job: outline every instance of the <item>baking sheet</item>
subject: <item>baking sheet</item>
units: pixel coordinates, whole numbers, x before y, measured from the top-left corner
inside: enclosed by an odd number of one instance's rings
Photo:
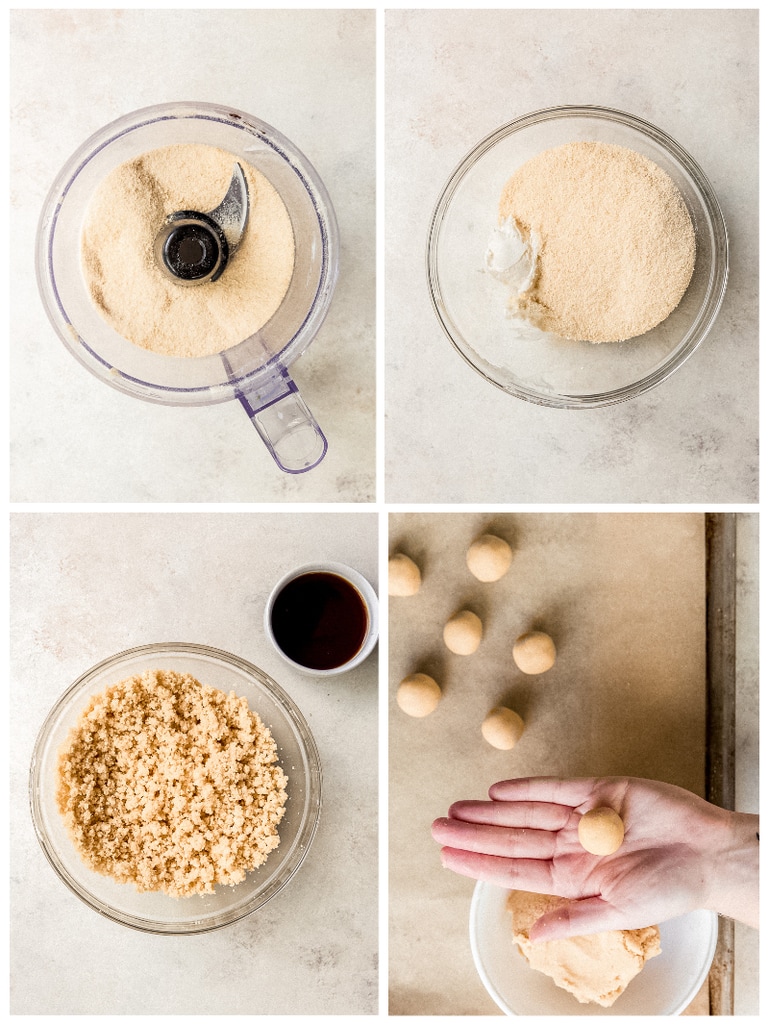
[[[481,513],[393,513],[390,517],[390,550],[408,553],[423,569],[423,585],[417,596],[389,600],[390,755],[390,1013],[395,1014],[499,1014],[474,969],[468,940],[468,917],[473,881],[442,870],[429,826],[455,799],[484,798],[489,785],[499,779],[525,774],[592,775],[624,774],[660,779],[705,796],[706,704],[706,619],[705,518],[702,514],[650,513],[573,513],[488,515]],[[495,584],[479,584],[466,569],[465,553],[472,540],[486,531],[508,538],[516,553],[509,573]],[[436,711],[426,719],[409,719],[394,704],[399,679],[414,671],[427,671],[442,685],[444,697]],[[542,677],[523,676],[509,655],[516,636],[534,627],[552,634],[559,652],[555,667]],[[498,702],[515,708],[526,721],[526,733],[512,752],[495,751],[482,740],[479,727],[487,711]],[[442,641],[443,623],[462,606],[476,611],[484,621],[485,637],[475,655],[465,658],[449,653]],[[707,992],[696,997],[688,1012],[708,1013]]]
[[[736,722],[736,648],[737,602],[736,595],[737,523],[735,514],[706,514],[707,572],[707,728],[706,751],[706,793],[708,800],[728,809],[735,810]],[[727,918],[720,918],[717,948],[708,980],[707,1012],[713,1015],[733,1015],[735,1004],[735,923]]]

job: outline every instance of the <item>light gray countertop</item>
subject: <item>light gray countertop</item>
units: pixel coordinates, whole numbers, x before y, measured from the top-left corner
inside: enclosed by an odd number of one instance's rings
[[[326,681],[303,675],[286,665],[267,641],[262,626],[263,607],[275,582],[296,565],[319,561],[340,561],[352,565],[377,585],[377,515],[343,513],[308,516],[304,514],[15,514],[12,521],[11,826],[12,1013],[23,1014],[375,1014],[377,1007],[377,806],[378,764],[376,653],[357,668]],[[104,658],[133,646],[171,640],[204,644],[236,654],[260,667],[289,693],[308,722],[319,749],[323,775],[323,801],[319,830],[305,860],[286,888],[248,918],[215,932],[189,936],[161,936],[138,933],[98,916],[64,886],[47,863],[34,835],[27,797],[27,778],[35,737],[53,703],[80,674]]]
[[[393,502],[751,502],[757,500],[758,321],[757,10],[399,10],[386,13],[386,500]],[[497,390],[465,364],[446,339],[431,308],[425,273],[426,240],[431,212],[451,172],[468,151],[495,129],[533,110],[567,104],[592,104],[625,110],[664,129],[704,168],[722,207],[730,239],[730,274],[725,300],[714,327],[694,356],[663,385],[632,401],[606,409],[563,411],[531,405]]]
[[[375,464],[374,192],[375,150],[374,11],[89,10],[19,10],[12,14],[12,263],[11,267],[12,499],[18,501],[205,501],[373,501]],[[48,321],[37,293],[34,268],[35,233],[43,201],[63,163],[93,132],[123,114],[149,105],[180,100],[231,104],[274,126],[303,151],[322,178],[334,204],[340,231],[340,275],[328,317],[308,351],[291,367],[303,396],[329,439],[329,453],[317,469],[295,477],[280,472],[236,401],[198,409],[146,404],[103,385],[69,355]]]
[[[368,1014],[377,1013],[379,753],[388,725],[377,721],[377,655],[331,684],[320,684],[287,668],[261,632],[263,606],[274,580],[300,562],[322,559],[348,561],[377,585],[377,535],[388,519],[405,532],[407,511],[382,504],[739,503],[758,502],[758,45],[757,10],[389,10],[385,12],[385,163],[377,169],[385,200],[384,467],[385,494],[375,495],[375,10],[14,10],[11,17],[11,502],[114,503],[113,513],[11,513],[10,835],[11,1012],[17,1014]],[[329,455],[316,470],[296,478],[280,473],[236,402],[184,410],[136,401],[97,381],[68,354],[45,316],[34,277],[34,239],[43,198],[63,162],[94,130],[131,109],[181,98],[230,103],[274,125],[309,157],[331,194],[341,230],[341,273],[331,310],[315,342],[292,370],[305,398],[330,439]],[[497,391],[462,362],[443,334],[430,305],[424,267],[429,215],[451,171],[478,141],[502,124],[537,108],[570,103],[616,106],[660,126],[693,155],[714,186],[729,229],[731,264],[726,298],[714,328],[692,359],[664,385],[622,406],[580,413],[535,407]],[[277,680],[298,703],[318,743],[325,777],[320,831],[292,884],[253,916],[220,931],[191,937],[146,936],[102,919],[68,891],[48,865],[34,836],[27,800],[27,772],[37,730],[59,694],[88,667],[128,646],[173,639],[212,645],[252,661]],[[737,793],[740,810],[758,811],[758,514],[739,520]],[[445,991],[426,992],[418,934],[408,934],[403,899],[392,910],[390,969],[403,1013],[448,1005]],[[151,502],[374,502],[376,510],[242,514],[152,512]],[[736,1014],[757,1014],[758,932],[737,926]],[[463,985],[468,1009],[494,1013],[468,958],[451,984]],[[399,880],[412,875],[403,848],[394,853],[390,895],[400,899]],[[391,756],[416,766],[402,738],[410,723],[395,719]],[[404,671],[413,636],[390,656],[392,682]],[[450,526],[457,535],[487,514],[470,508]],[[410,802],[395,775],[390,813]],[[446,934],[466,935],[466,926],[452,916]],[[430,838],[414,859],[436,857]],[[146,502],[146,513],[121,507]]]

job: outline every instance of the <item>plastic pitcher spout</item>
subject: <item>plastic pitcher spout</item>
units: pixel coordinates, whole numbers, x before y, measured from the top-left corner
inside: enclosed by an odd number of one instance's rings
[[[299,393],[294,381],[285,369],[265,383],[241,390],[237,388],[237,397],[280,469],[285,472],[295,474],[306,472],[318,465],[326,454],[328,442],[317,422]]]

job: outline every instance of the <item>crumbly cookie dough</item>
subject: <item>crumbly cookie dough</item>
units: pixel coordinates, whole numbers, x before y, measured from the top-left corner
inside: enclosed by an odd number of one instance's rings
[[[57,802],[74,844],[88,867],[121,882],[133,883],[139,892],[158,891],[177,897],[213,892],[216,885],[237,885],[279,845],[278,826],[284,815],[287,779],[278,762],[277,748],[270,732],[244,698],[203,685],[189,674],[150,670],[112,685],[92,698],[59,753]]]
[[[631,930],[616,930],[585,936],[534,943],[529,938],[530,927],[545,913],[569,901],[559,897],[512,890],[507,901],[512,917],[513,940],[531,967],[551,977],[556,985],[568,991],[582,1004],[594,1003],[606,1007],[611,1006],[642,969],[647,961],[661,952],[659,928],[655,926]]]
[[[577,141],[545,150],[522,165],[505,184],[499,203],[499,223],[511,220],[524,242],[537,240],[536,266],[520,292],[512,289],[508,308],[540,328],[566,339],[597,343],[622,341],[644,334],[666,319],[680,302],[691,280],[695,263],[695,236],[691,218],[679,190],[668,174],[648,158],[626,147],[601,142]]]
[[[81,240],[81,262],[84,281],[94,306],[113,329],[133,344],[163,355],[188,358],[216,354],[236,345],[262,328],[281,305],[293,275],[295,246],[290,216],[279,193],[262,173],[229,152],[208,145],[180,144],[149,151],[115,168],[96,189],[86,213]],[[241,164],[249,189],[249,218],[242,241],[218,281],[184,288],[167,278],[157,266],[153,245],[167,215],[184,209],[207,213],[218,206],[228,189],[236,159]]]

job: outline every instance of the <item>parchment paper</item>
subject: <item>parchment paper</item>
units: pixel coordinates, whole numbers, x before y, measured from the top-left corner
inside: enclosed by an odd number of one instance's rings
[[[428,827],[457,799],[484,798],[491,782],[519,775],[634,775],[671,782],[704,796],[706,628],[704,516],[696,514],[572,513],[491,515],[474,513],[399,513],[389,516],[390,550],[408,553],[422,568],[423,584],[417,596],[389,600],[390,729],[389,754],[390,937],[389,942],[390,1010],[392,1014],[500,1014],[475,972],[469,945],[468,918],[473,881],[443,870]],[[497,583],[479,583],[468,571],[464,556],[471,541],[486,531],[509,540],[515,553],[510,572]],[[427,671],[442,685],[443,699],[435,712],[425,719],[411,719],[398,709],[394,696],[401,678],[413,671]],[[515,637],[534,627],[551,633],[558,651],[555,667],[542,676],[524,676],[510,657]],[[514,708],[525,719],[526,732],[512,752],[497,751],[483,741],[479,728],[488,710],[498,702]],[[445,621],[462,607],[473,609],[485,623],[480,649],[468,658],[449,653],[442,640]],[[697,998],[688,1012],[706,1012]]]

